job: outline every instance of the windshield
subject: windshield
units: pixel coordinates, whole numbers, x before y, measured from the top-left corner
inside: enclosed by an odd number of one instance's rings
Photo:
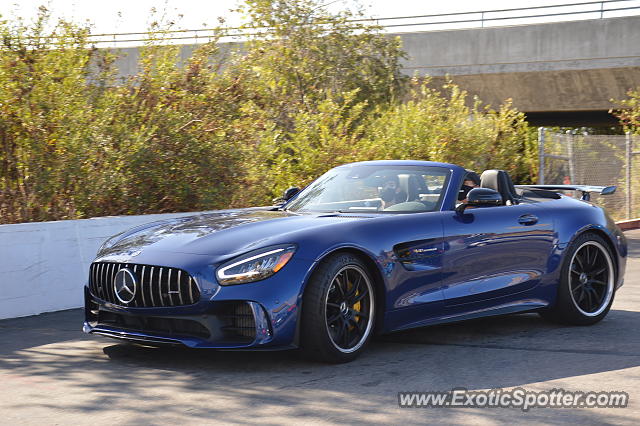
[[[298,196],[288,204],[286,210],[297,212],[366,212],[403,213],[436,211],[440,206],[450,171],[443,167],[409,166],[354,165],[335,168],[327,172],[311,184]]]

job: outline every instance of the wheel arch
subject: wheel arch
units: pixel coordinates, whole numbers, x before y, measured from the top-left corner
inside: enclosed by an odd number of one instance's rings
[[[570,285],[568,281],[563,281],[561,275],[564,270],[569,268],[570,257],[575,251],[570,249],[576,245],[582,237],[590,237],[582,239],[581,244],[586,243],[594,235],[598,236],[599,245],[603,245],[608,248],[613,266],[614,282],[613,292],[615,293],[616,283],[620,273],[619,254],[612,239],[606,228],[602,228],[597,225],[587,225],[574,234],[570,240],[566,243],[561,255],[559,282],[558,282],[555,300],[544,310],[539,311],[542,316],[553,321],[565,324],[582,325],[590,325],[602,319],[606,314],[611,305],[614,295],[612,294],[607,308],[595,317],[588,317],[595,320],[586,322],[582,318],[575,318],[578,312],[575,301],[570,299],[570,289],[561,292],[562,287]],[[568,303],[572,303],[570,309],[565,305]]]
[[[599,227],[595,226],[589,226],[582,229],[574,235],[567,246],[568,247],[576,241],[580,236],[587,234],[594,234],[600,236],[605,242],[611,254],[612,260],[615,266],[615,279],[617,283],[617,281],[620,267],[618,258],[619,254],[615,244],[610,234],[603,229]],[[567,256],[566,249],[564,255],[563,253],[563,258]]]
[[[349,245],[336,247],[326,251],[314,262],[313,266],[308,273],[302,287],[299,295],[300,307],[298,311],[298,316],[296,328],[295,343],[297,347],[300,341],[299,337],[300,331],[302,311],[304,307],[302,303],[304,292],[309,281],[320,264],[326,259],[331,256],[342,253],[355,255],[364,262],[372,276],[375,293],[376,311],[374,333],[378,333],[383,327],[384,316],[386,309],[386,283],[381,269],[372,254],[361,248]]]

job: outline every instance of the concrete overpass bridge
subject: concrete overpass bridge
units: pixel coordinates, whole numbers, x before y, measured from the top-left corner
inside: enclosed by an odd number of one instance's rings
[[[411,57],[404,65],[405,72],[433,76],[436,83],[442,81],[447,74],[459,85],[492,105],[499,105],[504,99],[511,98],[518,109],[528,113],[529,119],[537,124],[575,126],[616,124],[615,120],[606,112],[614,106],[610,99],[624,99],[629,89],[640,87],[640,16],[503,27],[411,33],[401,33],[404,47]]]
[[[628,89],[640,87],[640,16],[623,17],[509,26],[398,33],[402,40],[409,57],[404,63],[404,71],[408,74],[431,75],[435,84],[442,83],[447,75],[468,92],[495,106],[510,97],[518,109],[526,113],[530,122],[536,125],[591,126],[615,125],[618,121],[607,112],[616,106],[611,100],[625,98]],[[133,47],[119,49],[122,53],[117,64],[123,77],[137,71],[138,49]],[[188,58],[195,45],[182,45],[181,57]],[[242,46],[238,42],[228,46]]]

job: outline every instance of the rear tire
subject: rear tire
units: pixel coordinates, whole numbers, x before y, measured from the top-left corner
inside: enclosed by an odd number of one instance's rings
[[[617,272],[612,255],[605,240],[597,234],[587,233],[578,237],[569,247],[561,270],[561,274],[556,301],[554,305],[539,312],[543,318],[559,323],[575,325],[591,325],[597,323],[605,317],[610,309],[614,299],[616,276]]]
[[[375,318],[375,294],[372,277],[363,261],[357,256],[347,253],[340,253],[329,257],[321,263],[311,277],[303,296],[301,334],[301,346],[306,356],[315,360],[331,363],[343,363],[352,361],[362,353],[373,333]]]

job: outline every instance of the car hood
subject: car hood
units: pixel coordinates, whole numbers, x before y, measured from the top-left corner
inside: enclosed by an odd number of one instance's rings
[[[341,222],[360,219],[365,216],[359,216],[328,214],[298,214],[285,211],[275,211],[271,209],[248,209],[219,211],[172,219],[146,224],[117,235],[108,240],[98,254],[98,258],[126,255],[134,255],[141,252],[156,251],[220,256],[225,255],[233,256],[240,253],[274,244],[287,243],[295,243],[291,234],[312,228],[326,226],[338,220]]]

